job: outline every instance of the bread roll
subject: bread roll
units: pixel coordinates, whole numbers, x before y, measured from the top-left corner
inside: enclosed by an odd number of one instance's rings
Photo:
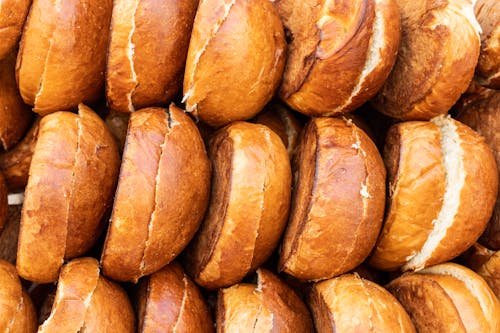
[[[297,0],[275,0],[274,3],[281,17],[288,34],[288,58],[282,83],[279,92],[281,99],[294,109],[310,116],[336,115],[354,110],[373,97],[383,84],[395,62],[400,39],[400,15],[394,0],[343,0],[339,1]]]
[[[118,174],[119,157],[116,145],[104,122],[91,110],[81,103],[78,114],[67,112],[58,112],[42,118],[38,137],[30,169],[22,214],[17,261],[17,269],[22,277],[33,282],[46,283],[56,281],[63,259],[69,259],[83,254],[93,245],[101,230],[101,220],[111,201]]]
[[[164,268],[141,281],[139,296],[138,316],[139,324],[139,331],[143,333],[155,333],[166,332],[189,333],[193,332],[206,333],[213,332],[214,329],[210,311],[202,295],[196,286],[184,272],[181,266],[176,263],[172,263]]]
[[[9,54],[5,59],[0,60],[0,148],[7,150],[13,147],[17,142],[25,133],[29,126],[32,118],[32,113],[27,105],[24,104],[21,98],[16,84],[15,71],[15,58],[13,54]],[[0,7],[0,18],[2,12]],[[0,27],[0,36],[2,31]]]
[[[326,279],[349,271],[363,262],[374,246],[382,223],[385,199],[385,179],[386,173],[382,159],[374,144],[364,132],[347,119],[325,118],[314,118],[305,126],[294,164],[295,182],[291,215],[281,248],[279,270],[302,280],[315,280]]]
[[[456,333],[474,332],[495,333],[500,331],[500,303],[483,279],[472,271],[457,264],[448,263],[430,267],[418,273],[406,274],[390,283],[388,289],[401,303],[411,317],[418,332],[423,333],[431,332]]]
[[[67,0],[63,1],[41,0],[34,0],[22,36],[17,62],[16,70],[21,96],[27,104],[34,106],[33,111],[43,115],[62,110],[76,109],[80,102],[86,103],[94,101],[100,97],[104,83],[104,77],[106,54],[113,0]]]
[[[493,154],[482,137],[465,125],[448,117],[440,116],[429,122],[408,122],[395,125],[390,129],[386,143],[384,154],[389,174],[389,194],[388,209],[383,229],[370,261],[374,267],[384,270],[416,270],[452,259],[463,252],[473,244],[484,230],[492,212],[497,193],[498,175]]]
[[[22,286],[21,282],[14,266],[7,262],[0,259],[0,332],[31,333],[35,332],[37,320],[36,315],[36,311],[29,296]]]
[[[174,259],[190,241],[200,224],[207,207],[210,187],[210,166],[203,142],[193,121],[181,110],[171,104],[169,110],[158,108],[150,108],[135,112],[130,118],[129,127],[123,155],[123,159],[109,228],[101,259],[103,274],[115,280],[136,282],[139,278],[157,271]]]
[[[0,11],[0,41],[2,41],[0,45],[0,60],[4,59],[7,55],[15,49],[20,38],[23,26],[27,16],[32,0],[2,0]]]
[[[302,130],[302,125],[292,112],[282,105],[277,103],[270,103],[264,110],[255,117],[254,121],[259,124],[265,125],[271,129],[280,136],[285,146],[291,159],[298,144],[301,128]]]
[[[244,332],[291,332],[312,333],[314,330],[308,309],[294,291],[272,273],[260,268],[257,272],[257,284],[239,284],[219,291],[216,313],[217,319],[217,333]]]
[[[485,138],[486,142],[493,151],[497,164],[497,173],[500,174],[500,91],[487,90],[475,99],[467,103],[462,104],[462,107],[457,109],[457,119],[469,126],[480,134]],[[500,197],[497,196],[497,199],[493,213],[487,228],[485,232],[479,241],[494,249],[500,250]]]
[[[119,0],[114,2],[106,73],[106,92],[107,100],[111,109],[122,112],[131,112],[144,107],[164,104],[171,100],[181,88],[185,61],[198,0],[182,0],[170,1],[148,0]]]
[[[388,79],[374,101],[374,105],[378,111],[392,117],[404,120],[427,120],[446,113],[466,90],[474,74],[474,70],[478,61],[480,42],[479,36],[481,29],[475,17],[473,9],[473,0],[423,0],[419,1],[409,0],[396,0],[401,10],[402,24],[402,38],[397,60],[395,66]]]
[[[500,251],[496,252],[476,243],[460,258],[464,261],[464,265],[471,269],[481,276],[485,280],[496,296],[500,299]]]
[[[482,29],[481,42],[481,48],[478,65],[476,69],[476,78],[479,83],[487,87],[494,89],[500,89],[500,3],[496,0],[477,0],[474,8],[475,14]]]
[[[318,333],[382,332],[392,332],[396,333],[416,332],[410,318],[401,305],[391,294],[377,284],[361,278],[356,274],[348,274],[314,284],[309,297],[309,305],[313,314],[316,329]]]
[[[200,285],[210,290],[238,283],[250,272],[256,269],[270,256],[277,245],[285,227],[289,210],[291,186],[291,172],[288,154],[279,136],[265,126],[243,122],[236,122],[216,132],[211,141],[209,152],[213,165],[213,183],[209,209],[201,228],[189,248],[185,257],[187,265],[186,269],[192,278]]]
[[[101,276],[97,260],[90,258],[79,258],[71,261],[62,268],[57,285],[57,289],[50,315],[39,327],[38,333],[68,332],[96,332],[119,333],[135,332],[135,319],[132,307],[126,294],[118,284],[109,281]]]
[[[184,78],[183,92],[187,110],[206,123],[216,127],[225,125],[233,121],[249,119],[257,114],[272,97],[281,79],[285,61],[285,41],[283,28],[278,15],[269,0],[208,0],[201,2],[197,11],[190,42]]]
[[[40,119],[36,118],[30,129],[26,134],[23,139],[8,151],[0,153],[0,170],[5,177],[5,181],[9,191],[13,192],[24,189],[27,184],[29,175],[29,170],[39,132]]]
[[[8,190],[5,181],[4,177],[0,171],[0,233],[1,233],[7,221],[8,211]]]

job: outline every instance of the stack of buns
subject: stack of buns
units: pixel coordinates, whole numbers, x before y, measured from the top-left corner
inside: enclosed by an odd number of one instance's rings
[[[500,5],[496,0],[0,0],[0,332],[33,333],[276,332],[390,332],[500,333],[500,203],[499,194],[500,152]]]

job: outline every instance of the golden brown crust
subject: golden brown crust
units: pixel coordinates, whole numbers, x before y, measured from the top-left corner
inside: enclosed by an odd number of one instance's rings
[[[400,39],[400,20],[398,7],[393,0],[319,1],[276,0],[275,3],[286,29],[290,30],[289,55],[282,84],[279,93],[281,98],[294,109],[308,115],[334,115],[354,110],[375,95],[387,77],[395,61]]]
[[[7,222],[8,214],[8,190],[5,181],[4,177],[0,171],[0,232],[1,234]]]
[[[339,277],[321,282],[314,285],[309,296],[309,305],[312,311],[316,328],[319,333],[336,332],[416,332],[410,318],[403,308],[393,296],[383,288],[372,282],[361,278],[355,274],[347,274]]]
[[[186,254],[187,270],[197,283],[206,288],[212,289],[237,283],[247,274],[258,267],[269,257],[276,246],[285,227],[289,209],[291,174],[288,154],[279,136],[263,125],[240,122],[236,122],[218,131],[211,141],[210,152],[214,171],[211,200],[205,221]]]
[[[500,252],[496,252],[490,256],[487,261],[482,264],[475,270],[488,284],[499,300],[500,298]]]
[[[479,27],[474,15],[471,1],[467,0],[427,0],[423,1],[397,0],[401,11],[402,23],[402,38],[397,61],[388,79],[374,101],[374,105],[378,111],[398,119],[407,120],[428,120],[440,114],[446,114],[460,96],[467,88],[472,78],[479,54],[480,41],[479,36]]]
[[[135,326],[135,321],[132,308],[125,292],[116,284],[108,281],[101,277],[97,260],[90,258],[79,258],[70,262],[63,267],[60,274],[56,294],[50,315],[39,328],[38,333],[63,332],[75,332],[82,331],[95,332],[100,331],[111,332],[134,332]]]
[[[112,0],[85,0],[81,1],[73,0],[63,2],[44,0],[34,0],[22,36],[16,69],[21,95],[26,103],[34,106],[34,111],[43,115],[56,111],[74,109],[80,102],[90,102],[95,100],[100,96],[104,81],[105,62],[112,8]]]
[[[137,281],[140,277],[156,271],[170,262],[179,254],[191,239],[201,222],[208,203],[210,180],[210,166],[203,142],[194,122],[181,110],[172,105],[169,110],[157,108],[148,108],[135,113],[131,116],[112,216],[105,246],[102,256],[103,271],[105,275],[121,281]]]
[[[83,254],[95,241],[100,230],[101,219],[111,200],[118,172],[119,157],[116,145],[102,120],[91,110],[83,105],[79,105],[79,115],[67,112],[57,112],[41,119],[39,134],[30,168],[28,184],[26,190],[20,229],[17,264],[20,275],[29,280],[43,283],[55,281],[64,258],[70,258]]]
[[[472,271],[457,264],[448,263],[430,267],[418,273],[406,274],[390,283],[388,288],[400,301],[410,314],[419,332],[497,332],[500,328],[500,303],[483,279]]]
[[[493,89],[500,89],[500,64],[498,60],[500,57],[500,3],[495,0],[478,0],[475,5],[474,9],[479,23],[482,29],[481,42],[481,50],[478,65],[476,69],[476,79],[480,84]]]
[[[358,266],[368,255],[375,244],[382,222],[385,199],[385,178],[386,174],[382,159],[375,146],[366,134],[351,122],[343,119],[327,118],[316,118],[309,123],[304,130],[295,164],[296,182],[290,222],[287,229],[281,249],[279,269],[300,279],[307,280],[316,280],[329,278],[346,272]]]
[[[28,106],[24,104],[17,87],[15,76],[15,58],[14,54],[8,54],[6,58],[0,61],[0,147],[7,150],[14,146],[20,138],[24,135],[30,124],[33,115]],[[0,32],[2,30],[0,26]]]
[[[105,119],[105,122],[109,130],[113,136],[117,144],[117,145],[121,155],[124,149],[127,132],[129,119],[130,118],[130,114],[111,111]]]
[[[21,35],[22,29],[28,13],[32,0],[3,0],[1,5],[0,16],[0,39],[2,42],[0,46],[0,60],[4,59],[7,55],[15,49]]]
[[[384,160],[387,167],[389,195],[388,202],[388,208],[382,231],[377,242],[377,246],[370,259],[370,264],[377,268],[385,270],[396,270],[404,264],[409,256],[413,255],[422,247],[430,232],[441,208],[445,189],[445,171],[442,159],[442,152],[440,142],[440,133],[437,126],[429,122],[406,122],[392,126],[388,133],[384,150]]]
[[[140,312],[139,319],[139,331],[145,333],[163,332],[167,331],[183,333],[196,332],[204,333],[213,332],[213,324],[209,308],[195,284],[188,278],[179,264],[172,263],[161,270],[153,274],[142,282],[141,288],[145,291],[140,297],[142,298],[139,302],[144,304],[144,309]]]
[[[290,287],[273,274],[263,269],[257,270],[258,285],[246,284],[238,284],[226,289],[220,289],[217,304],[217,332],[221,333],[228,332],[299,332],[310,333],[314,331],[310,314],[305,305]]]
[[[278,15],[271,2],[264,0],[233,0],[229,1],[215,0],[207,0],[200,3],[195,20],[187,58],[183,90],[187,111],[193,111],[195,116],[211,126],[223,126],[233,121],[249,119],[257,114],[271,98],[280,81],[285,61],[285,41],[283,28]]]
[[[298,144],[301,128],[302,130],[302,124],[297,119],[292,112],[282,105],[277,103],[271,103],[267,105],[263,112],[259,113],[254,119],[254,122],[265,125],[279,135],[288,151],[290,158],[292,158]]]
[[[115,2],[111,24],[111,31],[107,65],[106,82],[106,93],[108,102],[113,110],[124,112],[131,112],[145,107],[163,104],[171,100],[181,88],[184,66],[189,43],[189,39],[198,3],[198,0],[164,1],[154,0],[138,1],[121,0]]]
[[[0,260],[0,332],[33,333],[36,329],[36,311],[29,296],[23,288],[14,266],[7,262]]]
[[[9,191],[12,192],[24,189],[27,184],[29,175],[29,170],[35,147],[38,136],[40,120],[40,118],[36,118],[30,129],[24,137],[24,138],[8,151],[0,153],[0,169],[4,176]]]
[[[483,95],[468,103],[462,103],[462,107],[458,108],[457,113],[457,119],[469,126],[485,138],[486,142],[493,151],[499,172],[500,172],[500,137],[498,133],[500,133],[500,92],[491,90],[487,90]],[[480,242],[493,249],[500,250],[500,197],[497,197],[495,208],[490,220],[488,227],[481,237]]]

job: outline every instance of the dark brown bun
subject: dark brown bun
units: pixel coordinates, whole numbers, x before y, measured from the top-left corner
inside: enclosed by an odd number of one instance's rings
[[[3,148],[5,150],[11,149],[25,133],[29,127],[33,114],[28,106],[24,104],[17,87],[15,75],[15,56],[11,54],[4,59],[0,61],[0,149]]]
[[[117,284],[108,280],[101,276],[98,261],[92,258],[79,258],[71,261],[62,267],[50,316],[41,324],[38,330],[39,333],[68,332],[96,332],[119,333],[135,333],[135,317],[132,307],[125,291]]]
[[[482,29],[481,40],[481,50],[478,64],[476,70],[476,79],[478,83],[492,89],[500,89],[500,2],[497,0],[477,0],[474,8],[477,19]]]
[[[7,186],[5,182],[5,178],[0,171],[0,234],[7,222],[8,214],[8,190]]]
[[[139,329],[141,333],[167,332],[188,333],[194,332],[203,333],[209,333],[214,331],[213,321],[208,306],[198,288],[189,278],[184,272],[182,268],[179,264],[173,262],[159,271],[143,279],[140,285],[138,313]]]
[[[16,202],[9,203],[8,210],[7,220],[5,225],[2,231],[0,231],[0,259],[11,263],[15,265],[17,254],[18,237],[20,226],[21,212],[22,208],[22,204],[23,194],[10,194],[9,197],[9,201],[16,200],[14,201],[20,200]],[[18,198],[13,198],[14,195]]]
[[[314,0],[275,0],[274,3],[282,19],[285,29],[289,31],[288,58],[282,83],[279,92],[280,97],[295,110],[311,116],[336,115],[354,110],[374,96],[388,76],[395,62],[400,40],[401,29],[400,15],[396,2],[392,0],[348,0],[319,2]]]
[[[284,106],[278,103],[271,103],[267,105],[265,109],[254,118],[255,123],[265,125],[279,135],[285,146],[291,159],[298,144],[302,125],[292,112],[290,111]]]
[[[38,0],[33,3],[24,28],[17,60],[16,72],[22,98],[28,104],[34,106],[33,111],[45,115],[56,111],[76,109],[79,103],[88,103],[94,101],[100,97],[104,83],[104,74],[110,22],[113,0],[72,0],[58,1]]]
[[[214,289],[240,282],[246,275],[260,266],[272,253],[278,244],[285,227],[289,211],[291,187],[291,170],[288,154],[279,136],[263,125],[240,122],[235,122],[217,132],[210,142],[210,155],[213,165],[213,177],[212,192],[208,213],[197,235],[189,247],[185,257],[187,263],[186,270],[200,286],[210,289]]]
[[[286,48],[284,32],[278,15],[269,0],[248,0],[244,1],[208,0],[201,1],[196,15],[187,58],[183,90],[187,110],[210,126],[219,127],[237,120],[246,120],[256,115],[272,97],[279,83],[284,69]]]
[[[199,0],[183,0],[169,1],[147,0],[119,0],[114,2],[106,72],[106,90],[107,100],[111,109],[122,112],[132,112],[141,108],[164,104],[170,101],[179,91],[182,85],[182,80],[191,31],[197,6]]]
[[[217,333],[244,332],[293,332],[310,333],[314,332],[312,321],[308,309],[294,291],[276,276],[270,272],[260,268],[257,272],[257,284],[238,284],[219,291],[217,303]]]
[[[20,229],[17,262],[17,269],[22,277],[33,282],[46,283],[56,281],[63,259],[69,259],[82,255],[94,244],[102,228],[101,220],[106,210],[110,206],[118,174],[120,160],[115,142],[104,123],[91,109],[81,103],[78,114],[67,112],[57,112],[42,118],[38,138],[30,167],[28,183],[26,189]]]
[[[486,142],[493,151],[497,164],[498,173],[500,174],[500,91],[490,90],[481,91],[479,96],[473,100],[467,103],[461,103],[461,107],[457,108],[457,119],[469,126],[485,138]],[[498,196],[493,213],[487,228],[480,239],[480,242],[493,249],[500,250],[500,196]]]
[[[427,268],[417,273],[408,273],[393,281],[387,286],[389,291],[399,300],[411,317],[419,333],[433,333],[437,332],[452,333],[465,333],[472,332],[495,333],[500,331],[500,305],[499,301],[483,279],[472,271],[462,266],[451,263],[447,263]]]
[[[25,333],[35,333],[37,321],[36,311],[29,296],[23,287],[14,266],[7,262],[0,259],[0,332]]]
[[[356,274],[347,274],[314,284],[309,297],[309,305],[313,315],[317,333],[340,333],[363,332],[387,332],[410,333],[416,332],[410,318],[401,305],[387,290],[372,282],[361,278]]]
[[[168,110],[160,108],[149,108],[134,112],[131,116],[123,155],[123,159],[109,227],[101,259],[104,275],[116,280],[137,282],[139,278],[157,271],[169,263],[180,253],[193,237],[201,222],[208,204],[210,189],[210,165],[203,142],[194,122],[181,110],[172,104]]]
[[[385,200],[385,181],[386,173],[383,161],[375,145],[366,134],[349,120],[333,118],[314,118],[304,128],[294,163],[295,181],[291,215],[281,248],[279,269],[301,280],[317,280],[330,278],[350,271],[366,259],[374,246],[382,224]]]
[[[381,270],[417,270],[452,259],[468,249],[479,237],[484,230],[492,213],[497,193],[498,173],[493,153],[485,142],[484,138],[465,125],[449,117],[441,116],[434,119],[430,122],[408,122],[395,125],[391,128],[387,137],[384,155],[389,175],[389,194],[388,209],[383,229],[370,261],[371,265]]]
[[[439,115],[446,114],[459,98],[461,94],[465,92],[473,76],[478,59],[480,46],[480,27],[474,15],[472,1],[466,0],[443,1],[429,0],[397,0],[401,11],[402,23],[402,38],[397,61],[388,79],[374,101],[374,105],[379,112],[403,120],[428,120]]]
[[[1,4],[0,17],[0,60],[4,59],[10,53],[15,50],[21,35],[22,29],[26,19],[32,0],[2,0]]]
[[[23,190],[27,185],[29,174],[29,170],[39,132],[40,119],[36,118],[31,127],[22,140],[8,151],[0,153],[0,170],[3,174],[9,191],[12,192]]]

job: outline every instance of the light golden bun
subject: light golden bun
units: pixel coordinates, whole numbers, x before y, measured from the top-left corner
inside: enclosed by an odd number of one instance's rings
[[[79,258],[71,261],[62,267],[57,285],[57,289],[50,315],[39,327],[38,333],[71,332],[82,332],[130,333],[135,332],[135,317],[132,307],[125,291],[117,284],[102,277],[97,260],[90,258]]]
[[[212,191],[208,213],[196,237],[189,247],[185,257],[187,263],[186,270],[200,286],[210,289],[214,289],[238,283],[249,273],[264,263],[276,247],[284,230],[289,210],[291,186],[291,171],[288,154],[279,136],[265,126],[243,122],[235,122],[217,132],[211,141],[209,151],[213,166],[213,178]]]
[[[257,284],[238,284],[219,291],[216,310],[217,322],[217,333],[242,332],[260,332],[264,333],[279,332],[293,332],[310,333],[314,332],[312,321],[308,309],[294,291],[272,273],[261,268],[257,272]]]
[[[416,270],[452,259],[466,250],[476,241],[484,230],[492,213],[497,193],[498,174],[493,153],[481,136],[465,125],[448,117],[440,116],[429,122],[408,122],[395,125],[391,128],[387,137],[384,155],[389,175],[389,194],[388,209],[383,229],[370,261],[374,267],[384,270]]]
[[[201,222],[208,204],[210,189],[210,165],[204,145],[196,126],[189,116],[172,104],[168,110],[160,108],[149,108],[134,112],[131,116],[123,155],[123,159],[109,227],[101,259],[104,275],[116,280],[137,282],[139,278],[157,271],[170,262],[180,253],[193,237]]]
[[[79,103],[86,103],[94,101],[100,97],[104,83],[104,77],[106,54],[113,0],[68,0],[62,1],[40,0],[34,0],[24,28],[17,60],[16,72],[21,95],[27,104],[34,106],[33,111],[45,115],[56,111],[76,109]]]
[[[187,333],[195,332],[202,333],[209,333],[214,331],[214,327],[209,308],[198,288],[189,278],[184,272],[181,266],[176,263],[172,263],[159,271],[143,279],[140,284],[138,313],[139,325],[139,331],[143,333],[168,332]]]
[[[416,332],[410,318],[401,305],[387,290],[372,282],[361,278],[356,274],[348,274],[314,284],[309,297],[309,305],[313,314],[316,329],[318,333],[378,332],[411,333]]]
[[[36,315],[36,311],[29,296],[22,286],[21,282],[13,265],[0,259],[0,332],[31,333],[35,333],[37,320]]]
[[[33,282],[46,283],[56,281],[64,258],[72,258],[82,255],[93,245],[100,233],[102,227],[101,220],[111,201],[119,169],[119,157],[116,145],[104,122],[90,109],[81,103],[78,114],[67,112],[58,112],[42,118],[38,138],[30,168],[22,214],[17,261],[17,269],[22,277]]]
[[[234,121],[248,119],[256,115],[272,97],[281,79],[285,61],[285,38],[283,28],[278,15],[269,0],[248,0],[244,1],[232,0],[209,0],[201,1],[196,15],[187,58],[183,90],[187,110],[210,126],[219,127]]]
[[[402,25],[402,38],[397,61],[388,79],[374,101],[374,105],[379,112],[403,120],[428,120],[439,115],[446,114],[467,88],[474,74],[474,70],[478,61],[480,42],[479,34],[481,29],[476,20],[473,10],[473,0],[446,0],[442,1],[434,0],[396,0],[401,11]]]
[[[6,56],[16,48],[21,35],[22,29],[26,19],[32,0],[2,0],[1,4],[0,17],[0,60],[4,59]]]
[[[106,90],[107,100],[111,109],[122,112],[132,112],[141,108],[168,103],[177,94],[181,87],[185,61],[193,22],[199,0],[183,0],[169,1],[147,0],[119,0],[114,2],[106,73]]]
[[[385,180],[386,174],[383,161],[375,145],[366,134],[349,120],[333,118],[313,118],[304,129],[294,162],[295,179],[292,209],[288,226],[281,247],[279,269],[301,280],[317,280],[330,278],[349,271],[363,262],[374,246],[382,224],[385,200]]]
[[[339,1],[293,0],[275,0],[274,3],[290,36],[287,62],[283,79],[279,92],[280,97],[295,110],[311,116],[336,115],[354,110],[374,96],[388,76],[395,62],[400,39],[400,17],[398,8],[394,0],[343,0]]]
[[[500,89],[500,2],[497,0],[477,0],[474,8],[477,19],[482,28],[481,41],[481,48],[478,65],[476,69],[476,79],[480,84],[493,89]]]
[[[500,331],[500,305],[499,301],[483,279],[472,271],[457,264],[448,263],[430,267],[418,273],[409,273],[391,282],[388,286],[389,291],[399,300],[411,317],[418,332],[423,333],[439,332],[448,333],[467,333],[471,332],[495,333]]]

